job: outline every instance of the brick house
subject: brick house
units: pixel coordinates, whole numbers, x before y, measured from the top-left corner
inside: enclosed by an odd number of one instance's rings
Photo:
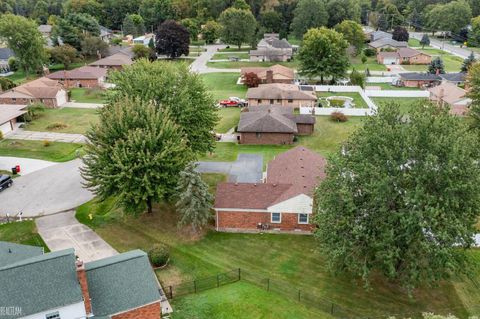
[[[263,39],[261,39],[257,45],[257,49],[249,51],[250,61],[288,61],[292,58],[293,54],[293,48],[291,44],[285,39],[280,39],[279,34],[275,33],[265,33]]]
[[[386,51],[378,52],[377,57],[377,62],[380,64],[390,65],[393,64],[430,64],[432,57],[429,55],[414,49],[408,48],[401,48],[394,52],[390,52]]]
[[[317,101],[317,97],[314,91],[308,91],[302,90],[300,86],[292,84],[273,83],[271,84],[262,84],[255,88],[249,88],[246,95],[249,106],[256,106],[269,104],[271,105],[286,106],[296,108],[303,106],[310,107],[314,107]]]
[[[3,304],[17,307],[18,313],[11,316],[7,314],[6,319],[21,318],[37,319],[70,318],[113,318],[117,319],[132,318],[159,319],[161,315],[159,284],[149,262],[147,255],[142,251],[136,250],[99,260],[86,263],[76,260],[75,251],[70,249],[47,253],[43,253],[43,248],[16,244],[5,242],[0,242],[0,299]]]
[[[0,94],[0,104],[5,104],[26,105],[34,103],[41,103],[50,108],[55,108],[65,104],[68,100],[68,95],[66,91],[58,81],[52,80],[45,77],[42,77],[14,88],[10,90]]]
[[[409,47],[407,42],[393,40],[393,39],[388,37],[384,37],[372,42],[371,41],[368,45],[370,49],[371,48],[379,52],[386,49],[396,49]]]
[[[256,107],[249,107],[247,112],[242,112],[238,126],[237,131],[240,135],[239,144],[277,144],[281,145],[288,144],[292,144],[296,135],[310,135],[314,132],[315,117],[307,114],[303,115],[299,114],[293,114],[293,109],[288,107],[268,106],[260,106]]]
[[[279,155],[268,163],[265,182],[256,184],[248,183],[220,183],[217,187],[214,209],[216,214],[215,221],[217,231],[240,232],[278,231],[289,232],[299,232],[310,233],[314,227],[311,221],[313,205],[313,193],[318,182],[325,178],[325,170],[326,160],[318,154],[303,147],[299,146]]]
[[[27,112],[27,105],[6,105],[0,104],[0,131],[4,137],[8,133],[12,131],[16,128],[17,120],[19,118]]]
[[[400,84],[406,87],[416,87],[421,88],[434,86],[440,83],[442,79],[439,75],[427,73],[411,72],[407,73],[399,73],[399,80]]]
[[[122,53],[117,53],[110,56],[101,59],[94,62],[90,64],[90,66],[108,69],[120,70],[125,66],[133,64],[133,60],[132,59],[129,55]]]
[[[257,75],[261,82],[261,84],[277,83],[292,84],[295,78],[294,70],[290,68],[278,64],[270,67],[246,67],[241,69],[241,77],[243,82],[244,75],[248,73],[253,73]]]
[[[64,87],[69,88],[75,88],[79,87],[90,88],[99,88],[103,87],[107,73],[107,69],[91,66],[84,66],[69,71],[65,70],[55,72],[46,76],[49,77],[47,78],[59,81]]]
[[[466,97],[467,91],[459,87],[454,84],[448,82],[444,82],[444,83],[429,89],[430,95],[429,99],[434,102],[441,107],[449,107],[449,112],[454,115],[464,115],[468,112],[468,108],[472,101],[471,99]]]

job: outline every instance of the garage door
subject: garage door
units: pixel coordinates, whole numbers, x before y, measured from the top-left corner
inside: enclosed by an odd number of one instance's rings
[[[0,130],[2,133],[4,135],[9,132],[11,131],[11,127],[10,122],[6,122],[8,123],[0,124]]]
[[[61,106],[67,102],[67,92],[62,90],[58,92],[57,97],[57,106]]]

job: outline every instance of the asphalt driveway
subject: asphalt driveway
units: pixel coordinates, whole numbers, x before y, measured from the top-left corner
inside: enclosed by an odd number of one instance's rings
[[[12,216],[18,215],[18,213],[23,212],[23,217],[33,217],[52,214],[72,209],[88,201],[93,198],[93,194],[89,191],[82,187],[82,179],[80,175],[79,168],[82,160],[78,159],[72,161],[56,164],[20,177],[14,179],[13,186],[0,193],[0,216],[4,216],[8,213]]]
[[[221,173],[229,175],[228,182],[249,183],[258,183],[262,181],[263,177],[263,156],[252,154],[239,154],[236,162],[210,162],[204,161],[198,162],[197,171],[201,173]]]

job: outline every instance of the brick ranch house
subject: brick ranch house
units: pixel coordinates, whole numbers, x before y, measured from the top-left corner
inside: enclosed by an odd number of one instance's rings
[[[377,53],[377,62],[380,64],[390,65],[395,64],[430,64],[432,57],[429,55],[414,49],[406,47],[408,48],[401,48],[394,52],[390,52],[384,51]]]
[[[312,223],[313,195],[316,185],[325,178],[325,170],[326,160],[318,154],[304,147],[298,146],[284,153],[278,155],[268,163],[265,182],[256,184],[248,183],[220,183],[217,187],[214,209],[216,214],[215,219],[216,230],[228,232],[249,232],[274,231],[309,233],[315,228]]]
[[[7,315],[4,319],[23,318],[33,319],[80,318],[97,318],[128,319],[132,318],[153,319],[159,319],[161,315],[159,284],[149,262],[147,255],[142,251],[136,250],[95,261],[86,263],[76,260],[75,251],[70,249],[47,253],[43,253],[43,248],[16,244],[5,242],[0,242],[0,298],[2,304],[15,306],[18,312],[11,316]]]
[[[237,130],[240,135],[239,140],[239,144],[277,144],[281,145],[288,144],[292,144],[296,135],[310,135],[314,132],[315,117],[307,114],[293,114],[293,108],[277,106],[259,106],[257,107],[249,107],[246,111],[241,113],[240,119]]]
[[[286,106],[296,108],[303,106],[306,107],[314,107],[317,101],[317,97],[314,91],[303,91],[300,86],[292,84],[271,83],[273,84],[262,84],[255,88],[249,88],[246,95],[249,106],[256,106],[268,104],[273,105]]]
[[[68,100],[68,95],[66,90],[60,85],[58,81],[52,80],[45,77],[42,77],[14,88],[10,90],[0,94],[0,104],[5,104],[26,105],[34,103],[41,103],[50,108],[55,108],[65,104]]]
[[[369,48],[376,50],[377,52],[381,52],[383,50],[388,49],[386,50],[392,49],[396,49],[409,47],[407,42],[393,40],[392,38],[384,37],[372,42],[368,43]]]
[[[419,87],[417,88],[429,87],[437,85],[443,80],[439,75],[427,73],[411,72],[407,73],[399,73],[399,80],[400,84],[406,87]]]
[[[107,69],[120,70],[125,66],[126,66],[130,65],[134,63],[131,57],[127,54],[119,52],[110,56],[101,59],[94,62],[90,64],[90,66],[102,68]]]
[[[290,68],[278,64],[270,67],[246,67],[241,69],[241,73],[242,83],[244,78],[245,74],[249,73],[253,73],[257,75],[261,82],[261,84],[277,83],[292,84],[295,78],[294,70]]]
[[[2,134],[4,136],[15,129],[17,125],[17,119],[21,117],[27,112],[27,105],[8,105],[0,104],[0,131]]]
[[[471,104],[472,100],[465,95],[467,95],[467,91],[449,82],[444,82],[444,83],[429,89],[430,95],[429,99],[434,102],[441,107],[449,107],[449,113],[453,115],[458,115],[463,116],[468,112],[468,108]]]
[[[69,88],[75,88],[79,87],[90,88],[99,88],[103,87],[107,73],[107,69],[91,66],[84,66],[69,71],[65,70],[55,72],[46,76],[49,77],[47,78],[59,81],[64,87]]]

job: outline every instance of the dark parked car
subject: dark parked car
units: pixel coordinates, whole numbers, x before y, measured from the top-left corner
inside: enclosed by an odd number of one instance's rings
[[[0,175],[0,191],[2,191],[7,188],[11,186],[13,183],[13,181],[11,177],[7,175]]]

